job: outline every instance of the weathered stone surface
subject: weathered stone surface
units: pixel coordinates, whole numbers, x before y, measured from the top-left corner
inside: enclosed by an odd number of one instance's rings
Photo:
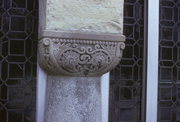
[[[78,77],[48,76],[47,95],[46,101],[46,105],[45,122],[101,122],[101,113],[102,115],[101,108],[101,102],[100,81],[100,77]]]
[[[89,40],[77,39],[73,39],[53,38],[44,38],[39,41],[39,58],[40,66],[49,74],[58,75],[79,76],[100,76],[105,73],[109,71],[115,67],[118,64],[122,57],[122,53],[125,46],[124,42],[116,41]]]
[[[106,33],[117,33],[122,34],[123,30],[123,1],[125,0],[47,0],[46,13],[46,29],[51,30],[63,31],[68,32],[75,32],[73,31],[80,32],[85,32]]]

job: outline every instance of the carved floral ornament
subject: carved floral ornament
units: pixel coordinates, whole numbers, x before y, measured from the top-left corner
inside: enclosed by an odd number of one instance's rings
[[[124,40],[116,41],[99,40],[81,39],[62,38],[54,37],[44,37],[39,40],[38,49],[39,47],[39,54],[38,52],[40,66],[49,74],[56,75],[80,76],[99,76],[109,71],[115,67],[118,64],[122,57],[123,50],[125,47]]]

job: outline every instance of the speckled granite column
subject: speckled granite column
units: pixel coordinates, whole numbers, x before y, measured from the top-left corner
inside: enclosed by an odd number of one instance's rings
[[[38,55],[38,61],[40,66],[46,73],[48,78],[47,78],[46,101],[44,122],[102,122],[101,99],[101,93],[100,78],[103,74],[108,72],[118,64],[122,57],[123,50],[125,46],[124,42],[125,38],[123,34],[123,0],[40,0],[39,6],[40,10],[39,15],[39,32]]]
[[[79,78],[75,77],[65,77],[53,76],[49,76],[48,79],[48,83],[47,88],[48,88],[46,108],[45,122],[101,122],[101,102],[100,83],[100,78],[98,77],[90,77],[92,78],[82,77]]]

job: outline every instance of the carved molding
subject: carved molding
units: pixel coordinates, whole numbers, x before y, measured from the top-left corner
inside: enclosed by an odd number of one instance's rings
[[[98,76],[103,74],[109,71],[115,67],[118,64],[122,57],[123,50],[125,47],[124,40],[120,41],[95,40],[75,39],[61,38],[45,37],[41,39],[40,38],[38,46],[39,50],[38,56],[39,58],[39,63],[42,68],[49,74],[56,75],[80,76]]]

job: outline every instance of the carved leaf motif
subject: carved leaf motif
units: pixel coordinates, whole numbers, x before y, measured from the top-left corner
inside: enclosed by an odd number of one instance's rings
[[[117,65],[119,62],[122,56],[122,52],[124,44],[123,42],[102,41],[86,40],[77,40],[67,39],[49,38],[45,38],[41,40],[40,39],[39,48],[39,60],[42,67],[44,69],[49,73],[66,75],[77,76],[91,76],[102,75],[102,74],[107,72]]]

